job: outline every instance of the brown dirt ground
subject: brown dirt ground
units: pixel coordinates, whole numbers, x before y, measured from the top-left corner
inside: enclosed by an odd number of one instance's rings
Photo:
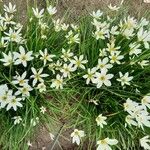
[[[78,16],[83,15],[91,11],[99,9],[105,10],[107,7],[107,5],[111,3],[115,5],[116,4],[122,0],[56,0],[57,7],[59,14],[57,15],[61,16],[66,10],[69,10],[71,19],[72,20],[76,19]],[[56,141],[51,141],[50,138],[49,133],[46,127],[40,126],[42,127],[39,127],[38,131],[35,136],[35,140],[33,142],[33,146],[29,149],[32,150],[51,150],[49,149],[58,150],[73,150],[77,149],[76,146],[72,145],[70,139],[63,138],[66,137],[70,137],[70,130],[63,130],[62,134],[60,134],[64,136],[60,136],[59,135],[58,140],[55,145],[55,142]],[[20,21],[23,22],[26,20],[26,16],[27,4],[31,6],[37,2],[38,6],[42,8],[43,7],[45,7],[45,0],[3,0],[3,3],[6,4],[9,2],[13,2],[12,3],[17,5],[18,12],[18,16]],[[129,10],[131,15],[135,15],[138,17],[145,13],[148,10],[150,10],[150,4],[146,4],[141,0],[125,0],[125,6],[129,6]],[[61,126],[60,124],[55,126],[55,130],[56,130],[54,135],[57,137],[57,132],[61,129],[62,125]],[[2,2],[0,2],[0,6],[2,6]],[[55,146],[53,147],[54,144]]]

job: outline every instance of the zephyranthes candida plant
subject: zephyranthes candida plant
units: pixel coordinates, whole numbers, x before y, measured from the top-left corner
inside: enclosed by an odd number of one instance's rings
[[[55,15],[57,11],[56,8],[50,5],[46,10],[43,9],[33,8],[26,27],[15,21],[16,6],[14,6],[10,2],[8,6],[4,5],[4,11],[0,17],[0,47],[1,51],[0,66],[1,71],[0,76],[0,111],[4,114],[10,114],[9,117],[14,119],[14,124],[24,124],[23,111],[27,108],[27,103],[33,101],[38,104],[39,111],[45,115],[46,108],[43,103],[37,100],[48,94],[49,90],[60,91],[76,88],[85,90],[80,91],[82,95],[86,90],[90,89],[89,94],[97,95],[97,99],[91,98],[89,101],[92,106],[93,103],[95,108],[100,108],[97,106],[104,104],[106,109],[95,112],[100,112],[96,118],[94,124],[104,131],[106,126],[110,124],[108,118],[112,118],[108,111],[111,106],[111,100],[115,101],[118,112],[114,113],[124,117],[125,128],[133,126],[142,129],[144,134],[149,134],[144,128],[150,127],[150,117],[149,113],[150,105],[149,70],[150,48],[149,46],[150,40],[149,21],[143,18],[139,21],[133,17],[128,16],[123,18],[119,18],[115,15],[109,16],[100,11],[92,12],[88,17],[88,22],[83,19],[79,24],[68,24],[64,23],[64,19],[56,19]],[[97,150],[110,150],[112,145],[116,145],[119,141],[114,137],[111,139],[107,137],[101,137],[97,136]],[[74,131],[71,135],[73,142],[79,145],[85,134],[83,130],[74,129]],[[142,147],[146,148],[150,148],[147,144],[148,140],[148,136],[144,136],[140,141]],[[119,7],[109,5],[110,12],[114,12],[119,11]],[[34,127],[39,120],[37,115],[35,119],[31,119],[31,123]],[[105,104],[105,99],[108,99],[109,104]]]

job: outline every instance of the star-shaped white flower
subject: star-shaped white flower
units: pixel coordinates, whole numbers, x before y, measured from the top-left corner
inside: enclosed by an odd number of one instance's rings
[[[103,125],[107,125],[106,121],[104,121],[108,118],[104,116],[101,115],[103,114],[101,114],[96,118],[97,126],[101,126],[99,127],[103,128]]]
[[[33,12],[35,16],[35,17],[39,19],[43,17],[44,13],[44,9],[43,9],[39,11],[39,9],[37,8],[32,8]]]
[[[11,96],[10,98],[9,96],[8,104],[6,109],[7,111],[11,109],[12,107],[16,112],[17,108],[18,107],[23,107],[23,105],[19,102],[23,99],[22,98],[18,98],[15,96]]]
[[[51,89],[52,88],[53,88],[60,89],[58,88],[62,89],[63,87],[63,76],[60,76],[58,73],[56,76],[56,79],[52,79]]]
[[[104,13],[99,10],[95,11],[97,12],[93,11],[92,14],[90,14],[93,18],[100,19],[100,18],[103,14]]]
[[[113,67],[113,65],[108,63],[109,61],[108,57],[105,57],[105,58],[101,60],[102,59],[98,59],[97,69],[103,70],[101,69],[107,70]]]
[[[97,86],[97,88],[100,88],[103,84],[107,86],[111,86],[111,84],[110,79],[113,78],[114,75],[112,74],[107,74],[107,71],[106,70],[102,70],[101,73],[97,72],[95,73],[95,77],[94,82]]]
[[[32,53],[34,52],[30,51],[26,53],[24,48],[21,46],[19,48],[19,52],[21,53],[15,52],[13,52],[14,56],[14,61],[15,59],[14,63],[15,65],[22,64],[23,64],[24,67],[27,67],[27,62],[33,60],[34,58],[33,56],[32,58]]]
[[[73,133],[71,133],[72,141],[72,143],[76,143],[78,146],[80,144],[81,138],[83,138],[85,135],[84,131],[76,129],[75,129]]]
[[[9,3],[8,7],[7,5],[4,5],[4,11],[8,13],[13,14],[15,11],[16,13],[16,5],[11,5],[13,4],[9,2]]]
[[[118,51],[115,51],[117,52],[112,52],[110,56],[109,55],[110,60],[111,58],[110,63],[114,64],[113,63],[121,64],[120,59],[121,61],[124,57],[124,56],[119,54],[122,52]]]
[[[17,73],[17,75],[15,76],[13,81],[11,82],[14,84],[19,84],[20,86],[24,86],[23,85],[28,83],[29,80],[27,79],[25,79],[27,74],[26,70],[21,76]]]
[[[33,90],[31,86],[26,83],[27,84],[23,84],[23,87],[17,89],[19,90],[14,94],[17,95],[23,94],[22,95],[23,99],[25,97],[29,97],[30,95],[30,91],[32,91]]]
[[[46,74],[42,74],[43,70],[43,68],[40,68],[38,72],[35,68],[32,67],[31,69],[33,73],[33,76],[32,74],[30,78],[33,78],[33,83],[32,81],[33,88],[39,80],[39,82],[44,82],[44,80],[42,78],[48,77],[50,75]]]
[[[148,94],[146,97],[145,95],[141,101],[142,105],[150,109],[150,96]]]
[[[146,150],[150,150],[150,140],[149,136],[144,136],[144,137],[140,139],[140,143],[141,147],[142,147]]]
[[[46,65],[47,61],[52,62],[53,60],[51,59],[55,57],[55,55],[50,54],[52,55],[48,54],[47,48],[46,50],[45,48],[44,52],[40,50],[39,52],[41,56],[40,59],[44,61],[44,67]]]
[[[14,125],[19,124],[22,120],[21,116],[16,116],[11,119],[14,119]]]
[[[116,145],[118,142],[118,140],[114,139],[105,138],[105,139],[97,141],[97,144],[98,146],[96,150],[111,150],[113,149],[109,146],[114,145]]]
[[[120,7],[114,6],[113,7],[111,3],[110,5],[109,3],[108,8],[113,11],[117,11],[121,8]]]
[[[2,52],[4,58],[0,59],[1,63],[2,61],[4,66],[8,66],[12,64],[14,60],[13,58],[13,54],[9,51],[8,55]]]
[[[129,76],[129,72],[125,73],[124,76],[120,71],[119,74],[120,78],[116,80],[122,83],[121,84],[122,86],[126,85],[130,85],[130,82],[133,78],[133,76]]]
[[[42,82],[38,84],[37,88],[39,91],[41,93],[46,91],[46,85]]]
[[[89,68],[88,67],[87,73],[88,74],[86,74],[82,77],[86,79],[86,84],[89,84],[91,80],[92,84],[93,82],[94,84],[95,74],[97,70],[97,68],[95,67],[91,69]]]
[[[57,12],[56,7],[54,7],[51,5],[50,4],[47,8],[47,10],[50,16],[51,15],[52,16],[53,15]]]
[[[61,70],[59,71],[63,73],[63,77],[66,78],[66,77],[70,78],[71,72],[74,72],[76,69],[71,65],[73,64],[66,65],[68,64],[64,64]]]
[[[75,68],[80,68],[85,69],[84,63],[85,65],[88,61],[87,60],[83,60],[84,56],[82,55],[78,56],[80,57],[75,56],[73,60],[70,60],[71,64],[73,64]]]

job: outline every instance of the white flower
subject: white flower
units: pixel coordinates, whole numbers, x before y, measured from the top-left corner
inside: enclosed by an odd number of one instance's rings
[[[0,95],[0,105],[1,103],[0,107],[3,108],[9,103],[9,100],[12,95],[12,90],[9,90],[6,84],[2,85],[0,85],[0,92],[1,90]]]
[[[102,15],[104,13],[99,10],[98,9],[95,13],[93,10],[92,14],[90,14],[93,18],[100,19],[100,18]]]
[[[136,28],[137,26],[137,20],[133,17],[128,16],[128,17],[124,19],[124,23],[125,21],[124,26],[124,27],[129,30],[132,29]]]
[[[148,66],[150,64],[149,60],[143,60],[137,63],[143,68],[146,66]]]
[[[108,118],[104,116],[101,115],[103,114],[101,114],[96,118],[97,126],[101,126],[99,127],[103,128],[103,125],[107,125],[106,121],[104,121]]]
[[[48,77],[50,75],[46,74],[42,74],[43,70],[43,68],[40,68],[38,72],[37,72],[35,68],[32,67],[31,69],[33,73],[33,75],[29,78],[33,78],[34,79],[32,83],[33,84],[33,88],[39,80],[39,82],[44,82],[44,80],[42,78]]]
[[[47,10],[50,16],[51,15],[52,16],[53,15],[57,12],[56,7],[54,7],[51,5],[47,7]]]
[[[1,63],[2,61],[4,66],[8,66],[12,64],[14,59],[13,58],[13,54],[9,51],[8,55],[6,55],[6,54],[2,52],[2,53],[4,57],[3,59],[0,59]]]
[[[76,143],[78,146],[80,143],[81,138],[85,136],[84,131],[76,129],[75,128],[73,133],[71,133],[72,141],[72,143]]]
[[[4,5],[4,10],[5,12],[13,14],[15,11],[16,13],[16,5],[12,5],[9,1],[9,5],[8,6]]]
[[[94,34],[93,34],[96,39],[96,40],[103,39],[103,41],[108,33],[108,30],[104,28],[101,29],[97,30],[96,30]]]
[[[138,32],[137,34],[138,40],[144,42],[144,45],[147,50],[149,47],[149,43],[147,42],[150,42],[150,31],[145,30],[145,32],[143,28],[144,27],[141,27]]]
[[[23,85],[28,83],[29,80],[27,79],[25,79],[27,74],[26,70],[21,76],[17,73],[17,75],[13,78],[16,79],[11,82],[14,84],[19,84],[20,86],[24,86]]]
[[[10,41],[18,43],[21,43],[22,39],[20,31],[22,30],[20,29],[16,31],[11,28],[9,28],[9,32],[8,33],[4,32],[7,36],[8,37],[4,37],[4,39]]]
[[[138,105],[139,104],[133,101],[129,98],[126,100],[126,103],[124,103],[124,110],[128,112],[130,114],[132,114],[132,111],[136,110],[136,108]]]
[[[14,125],[19,124],[21,124],[19,123],[23,120],[22,119],[20,116],[16,116],[11,119],[14,119]]]
[[[33,127],[37,125],[39,122],[39,118],[37,117],[32,119],[31,119],[30,123]]]
[[[21,53],[15,52],[13,52],[15,61],[14,64],[16,65],[21,64],[25,67],[27,67],[27,61],[30,61],[34,59],[34,57],[32,57],[32,53],[34,52],[30,51],[26,53],[24,48],[21,46],[19,48],[19,52]]]
[[[110,25],[109,23],[105,21],[103,22],[101,22],[94,18],[92,24],[96,27],[96,31],[98,31],[102,30],[102,31],[106,33],[104,34],[108,34],[109,33],[109,29]]]
[[[37,89],[39,89],[40,94],[41,93],[46,91],[46,85],[42,82],[38,84]]]
[[[128,39],[129,39],[134,36],[134,32],[133,34],[134,30],[132,27],[131,29],[127,29],[123,30],[122,35],[126,37]]]
[[[93,103],[94,105],[98,105],[98,100],[91,99],[90,101],[89,99],[89,103]]]
[[[2,17],[2,19],[6,25],[14,25],[17,24],[13,21],[12,20],[14,16],[12,15],[8,15],[6,12],[4,17]]]
[[[126,118],[126,122],[130,125],[132,125],[140,127],[144,130],[143,126],[150,127],[150,118],[149,114],[146,109],[145,106],[146,105],[140,105],[140,104],[133,101],[129,99],[127,99],[126,103],[124,105],[125,112],[126,110],[130,115],[129,114]]]
[[[140,142],[141,147],[142,147],[146,150],[150,150],[150,141],[149,136],[145,136],[139,140]]]
[[[32,8],[33,12],[35,16],[35,17],[39,19],[43,17],[44,13],[43,15],[44,12],[44,9],[43,9],[39,11],[38,8]]]
[[[144,0],[144,3],[150,3],[150,0]]]
[[[130,49],[129,55],[133,55],[133,54],[137,55],[141,53],[143,51],[139,48],[141,45],[142,44],[138,44],[135,42],[133,43],[132,43],[129,45]]]
[[[114,139],[105,138],[105,139],[97,141],[97,144],[98,146],[96,150],[111,150],[113,149],[109,146],[114,145],[116,145],[118,142],[118,140]]]
[[[139,41],[150,41],[150,34],[149,36],[150,32],[150,31],[145,30],[145,32],[143,28],[144,27],[141,27],[138,32],[137,35]]]
[[[0,17],[0,31],[5,31],[7,29],[7,25],[3,20],[2,21]]]
[[[22,98],[18,98],[15,96],[10,96],[8,102],[7,108],[6,109],[7,111],[11,109],[12,107],[16,112],[17,108],[18,107],[23,107],[23,105],[19,102],[23,99]]]
[[[53,141],[55,137],[54,134],[50,133],[49,132],[50,138],[52,141]]]
[[[113,63],[121,64],[120,60],[121,60],[125,57],[122,55],[120,55],[121,51],[115,51],[117,52],[112,52],[110,56],[109,55],[110,60],[111,58],[110,63],[114,64]]]
[[[67,31],[68,27],[69,29],[69,24],[65,24],[64,22],[61,26],[62,30]]]
[[[17,23],[14,28],[15,30],[19,30],[20,28],[20,31],[23,27],[24,26],[20,23]]]
[[[73,64],[75,68],[80,68],[85,69],[84,63],[85,65],[88,61],[87,60],[83,60],[84,56],[82,55],[78,56],[80,57],[75,56],[73,60],[70,60],[71,64]]]
[[[99,56],[102,57],[107,56],[107,53],[106,48],[102,48],[104,49],[100,49],[99,52]]]
[[[61,30],[61,22],[63,22],[59,19],[55,20],[53,18],[54,28],[56,32],[62,31]]]
[[[111,41],[111,43],[107,43],[107,47],[106,50],[111,53],[118,52],[117,50],[121,49],[120,48],[120,46],[116,47],[115,46],[115,41]]]
[[[111,3],[109,6],[108,4],[108,8],[113,11],[117,11],[121,8],[120,7],[114,6],[113,7]]]
[[[71,27],[74,31],[78,31],[79,27],[80,26],[72,24],[70,25]]]
[[[133,78],[133,76],[129,76],[129,72],[128,72],[123,75],[120,71],[119,74],[120,78],[116,80],[122,83],[121,84],[123,87],[126,83],[126,85],[130,85],[130,82]]]
[[[107,70],[113,67],[113,65],[108,63],[109,61],[108,57],[105,57],[103,60],[99,59],[98,60],[97,69],[103,70],[101,69]]]
[[[119,26],[112,26],[110,32],[112,35],[117,35],[121,32],[117,31],[118,27]]]
[[[132,126],[131,125],[137,126],[138,125],[137,122],[136,122],[134,117],[130,115],[127,115],[125,119],[125,120],[128,124],[128,125]]]
[[[57,78],[52,80],[51,88],[53,88],[60,89],[58,88],[62,89],[63,87],[63,77],[62,77],[58,74],[57,73],[56,77]]]
[[[30,85],[28,85],[27,83],[22,85],[24,86],[20,88],[18,88],[18,90],[15,94],[15,95],[19,95],[22,94],[23,99],[25,97],[29,97],[30,95],[30,91],[32,91],[33,90]]]
[[[89,84],[91,80],[92,84],[93,83],[95,78],[95,74],[97,70],[97,68],[95,67],[91,69],[89,68],[88,67],[87,74],[86,74],[82,77],[86,79],[86,84]]]
[[[96,30],[100,30],[101,27],[102,29],[102,23],[96,19],[94,18],[92,23],[96,28]]]
[[[66,63],[69,59],[70,61],[70,59],[73,55],[72,51],[71,53],[70,50],[71,49],[65,50],[63,47],[62,49],[62,53],[61,57]]]
[[[61,70],[59,71],[63,73],[63,77],[66,77],[64,78],[69,77],[70,79],[70,73],[75,71],[76,70],[73,66],[72,64],[66,65],[68,64],[64,64]]]
[[[55,70],[61,70],[62,66],[62,62],[59,60],[58,59],[56,63],[55,64],[54,62]]]
[[[145,106],[150,109],[150,96],[147,95],[146,97],[145,95],[141,101],[142,105]]]
[[[97,84],[97,88],[99,88],[104,84],[107,86],[111,86],[111,84],[110,79],[113,78],[114,75],[112,74],[107,74],[107,71],[106,70],[102,70],[101,73],[97,72],[96,71],[95,76],[97,78],[94,79],[94,83]]]
[[[41,50],[39,52],[41,56],[40,59],[44,61],[44,65],[46,65],[47,61],[52,62],[53,60],[51,59],[55,57],[55,55],[49,55],[47,51],[47,49],[45,49],[43,53]]]
[[[30,147],[32,147],[32,143],[29,141],[28,140],[27,145]]]
[[[69,31],[67,35],[65,36],[68,40],[68,44],[79,43],[80,43],[79,33],[78,33],[74,35],[72,31],[73,30]]]
[[[40,112],[44,114],[45,114],[46,110],[46,108],[42,106],[41,108],[40,106]]]
[[[42,39],[47,39],[47,36],[46,35],[42,35],[41,38]]]
[[[138,116],[135,116],[138,123],[138,127],[141,127],[144,131],[143,125],[147,127],[150,127],[150,117],[147,111],[141,111],[140,113],[137,111],[138,112],[137,115]]]
[[[0,43],[0,48],[2,48],[7,47],[8,43],[8,41],[5,42],[5,38],[3,37],[2,36]]]
[[[147,19],[142,17],[139,24],[140,27],[147,26],[149,23],[149,21],[145,20]]]

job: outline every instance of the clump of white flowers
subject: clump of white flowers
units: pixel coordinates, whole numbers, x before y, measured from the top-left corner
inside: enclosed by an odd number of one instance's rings
[[[140,127],[141,128],[144,130],[144,126],[149,127],[150,127],[150,115],[148,111],[148,108],[146,107],[149,107],[150,101],[150,96],[145,96],[141,101],[141,103],[136,103],[138,102],[132,101],[132,100],[128,98],[126,101],[126,103],[124,103],[124,110],[129,113],[126,117],[126,119],[125,119],[127,123],[127,124],[131,126],[131,125]]]

